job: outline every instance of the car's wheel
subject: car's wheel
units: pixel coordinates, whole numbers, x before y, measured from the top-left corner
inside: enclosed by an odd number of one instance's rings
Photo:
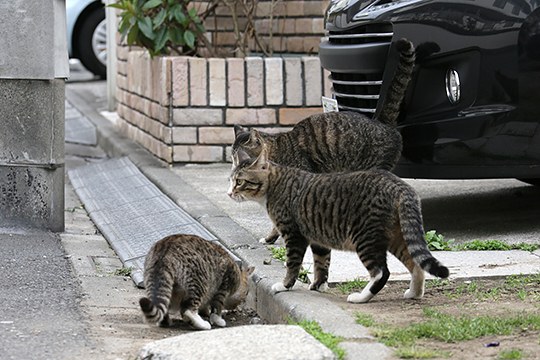
[[[526,179],[520,178],[522,179],[517,179],[528,184],[536,186],[540,186],[540,178],[536,178]]]
[[[84,19],[79,31],[75,45],[78,51],[79,59],[86,68],[93,73],[103,78],[106,77],[106,69],[107,53],[106,48],[107,42],[106,31],[105,10],[101,8],[92,12]]]

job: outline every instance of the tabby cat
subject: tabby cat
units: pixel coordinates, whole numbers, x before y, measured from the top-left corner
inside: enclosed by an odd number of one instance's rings
[[[270,160],[276,163],[297,168],[316,173],[364,170],[376,168],[390,170],[395,166],[401,154],[402,140],[396,125],[401,103],[412,75],[415,61],[415,53],[413,44],[405,39],[397,41],[396,46],[400,54],[400,61],[386,97],[383,101],[380,113],[375,120],[356,112],[335,112],[312,115],[296,124],[291,131],[277,134],[260,132],[259,137],[254,130],[250,131],[235,125],[235,139],[232,149],[234,167],[234,154],[241,149],[253,157],[259,156],[263,143],[268,148]],[[260,241],[264,243],[274,243],[280,235],[274,228],[271,234]]]
[[[404,293],[405,298],[421,298],[424,291],[424,270],[437,277],[444,278],[449,277],[449,270],[433,257],[427,247],[425,239],[419,198],[413,188],[389,171],[376,169],[347,173],[316,174],[270,162],[265,146],[255,160],[240,149],[237,154],[238,165],[231,173],[229,195],[235,201],[253,200],[264,204],[273,223],[284,238],[287,258],[287,273],[282,283],[277,283],[272,286],[274,293],[291,289],[298,275],[308,245],[312,247],[314,262],[314,280],[309,289],[322,291],[326,288],[331,249],[355,251],[370,274],[370,281],[361,293],[351,293],[347,300],[354,303],[367,302],[384,287],[389,276],[387,265],[387,250],[397,257],[410,272],[412,277],[409,289]]]
[[[205,330],[211,328],[211,324],[221,327],[227,326],[222,316],[222,309],[232,310],[245,300],[248,292],[248,277],[254,271],[253,266],[242,270],[223,247],[217,244],[194,235],[179,234],[166,237],[153,244],[145,260],[144,281],[147,297],[142,297],[139,302],[144,316],[149,323],[157,323],[164,328],[171,325],[170,313],[179,311],[185,321],[189,322],[197,329]],[[209,316],[210,323],[199,316]]]

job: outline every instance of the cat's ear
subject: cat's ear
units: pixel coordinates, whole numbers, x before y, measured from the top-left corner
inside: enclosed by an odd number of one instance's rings
[[[233,163],[234,166],[237,166],[244,161],[250,159],[250,157],[244,150],[240,149],[236,152],[236,153],[232,155]]]
[[[235,137],[238,137],[240,134],[248,132],[249,131],[245,128],[239,125],[234,125],[234,129]]]
[[[263,144],[261,151],[254,164],[255,165],[257,166],[259,170],[267,170],[268,168],[268,151],[267,146]]]
[[[259,145],[264,144],[264,140],[262,136],[258,130],[254,129],[252,129],[250,133],[250,141],[252,144],[256,144]]]

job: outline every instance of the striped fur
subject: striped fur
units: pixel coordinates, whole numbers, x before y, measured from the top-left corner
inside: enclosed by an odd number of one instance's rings
[[[169,326],[171,322],[169,314],[176,311],[180,311],[181,315],[195,327],[199,329],[209,329],[211,325],[200,317],[199,313],[208,316],[219,326],[226,326],[220,315],[223,308],[233,309],[246,299],[248,288],[248,277],[253,271],[253,267],[243,271],[221,246],[194,235],[179,234],[169,236],[156,242],[149,251],[145,261],[144,282],[147,296],[140,299],[140,306],[147,322],[165,327]]]
[[[258,156],[263,145],[267,147],[270,160],[276,163],[301,169],[315,173],[322,173],[376,169],[392,170],[400,157],[402,149],[402,139],[396,125],[401,103],[412,75],[415,54],[413,44],[403,38],[395,43],[400,55],[397,70],[381,106],[380,114],[374,120],[363,114],[352,112],[335,112],[312,115],[296,124],[290,132],[274,134],[245,129],[235,125],[235,139],[232,149],[233,166],[236,162],[236,155],[239,150],[243,150],[252,157]],[[280,235],[275,229],[263,242],[274,243]]]
[[[446,278],[450,272],[432,256],[425,241],[419,198],[413,188],[392,173],[384,170],[370,170],[347,173],[315,174],[269,162],[264,148],[258,158],[254,160],[240,150],[239,155],[240,162],[231,175],[230,196],[237,201],[252,200],[265,203],[269,216],[283,237],[287,251],[287,273],[282,284],[276,284],[275,292],[290,289],[297,278],[307,246],[311,245],[315,258],[314,282],[309,288],[317,290],[326,285],[331,248],[356,252],[371,276],[371,281],[362,293],[349,295],[349,302],[367,302],[384,286],[389,276],[386,259],[388,250],[405,265],[412,275],[411,286],[404,296],[417,299],[423,295],[424,283],[424,270],[437,277]]]

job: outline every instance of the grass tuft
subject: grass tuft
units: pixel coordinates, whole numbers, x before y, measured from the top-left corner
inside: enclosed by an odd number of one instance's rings
[[[522,350],[518,349],[507,349],[509,350],[504,350],[500,352],[497,358],[497,359],[502,360],[518,360],[523,358],[523,354]]]
[[[339,360],[343,360],[345,357],[345,351],[338,344],[344,340],[342,338],[332,334],[324,332],[320,326],[316,321],[311,321],[303,320],[299,322],[296,322],[289,320],[289,324],[293,325],[297,325],[301,327],[308,333],[332,351],[336,356]]]
[[[374,325],[374,321],[373,317],[369,314],[361,313],[360,312],[356,312],[355,315],[356,323],[366,327],[370,327]]]
[[[272,257],[272,258],[285,262],[286,260],[286,249],[285,247],[275,246],[270,246],[267,248],[271,251]]]
[[[356,290],[360,290],[364,288],[368,283],[368,281],[357,279],[354,280],[337,284],[336,287],[342,294],[348,294]]]

